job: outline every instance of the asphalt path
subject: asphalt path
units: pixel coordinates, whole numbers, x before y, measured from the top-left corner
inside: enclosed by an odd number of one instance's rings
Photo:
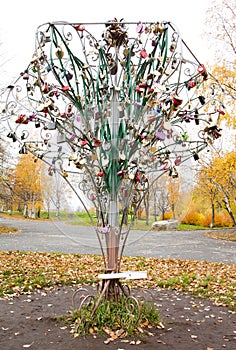
[[[95,229],[91,226],[85,226],[71,225],[70,223],[56,220],[51,222],[32,220],[22,220],[7,218],[0,218],[0,224],[17,228],[21,231],[15,234],[4,234],[0,235],[0,251],[9,251],[16,250],[30,252],[55,252],[85,254],[101,254],[99,243],[96,234]],[[145,231],[131,230],[126,243],[124,253],[125,256],[136,256],[166,258],[172,258],[227,263],[232,264],[236,264],[236,242],[232,242],[212,239],[204,236],[204,231]]]

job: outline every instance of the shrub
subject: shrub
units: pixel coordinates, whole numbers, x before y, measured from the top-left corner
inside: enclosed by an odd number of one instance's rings
[[[232,221],[229,216],[223,213],[217,213],[215,214],[214,227],[232,227]],[[210,227],[211,221],[211,214],[209,214],[204,218],[203,222],[203,226]]]
[[[195,211],[189,211],[184,217],[181,222],[183,224],[187,224],[191,225],[202,226],[205,217],[204,216],[204,215],[199,213]]]
[[[164,215],[164,220],[168,220],[173,218],[173,215],[171,211],[169,212],[165,212]],[[159,219],[162,220],[162,218]]]

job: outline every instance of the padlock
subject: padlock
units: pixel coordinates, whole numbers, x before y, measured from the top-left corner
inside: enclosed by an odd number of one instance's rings
[[[174,163],[177,167],[181,162],[181,157],[179,156],[175,159]]]

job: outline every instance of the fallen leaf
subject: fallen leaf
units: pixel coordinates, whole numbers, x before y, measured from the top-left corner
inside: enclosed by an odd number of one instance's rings
[[[106,334],[110,335],[110,331],[111,332],[109,329],[105,328],[104,328],[103,329]]]
[[[105,344],[107,345],[108,344],[114,340],[113,338],[109,338],[105,340],[104,343]]]
[[[94,330],[91,326],[89,329],[89,333],[92,334],[94,333]]]
[[[32,344],[27,344],[23,345],[23,348],[30,348],[33,344],[35,342],[30,343]]]
[[[120,328],[122,329],[118,329],[116,332],[116,334],[119,338],[122,334],[123,336],[124,331],[125,333],[124,329]]]
[[[144,332],[148,335],[150,336],[154,336],[154,333],[150,332],[145,330]]]
[[[161,322],[159,322],[158,326],[156,327],[160,329],[164,329],[165,327],[163,323]]]
[[[91,279],[91,274],[94,276],[100,272],[103,268],[102,258],[99,258],[86,254],[79,256],[72,254],[38,253],[14,251],[15,252],[0,252],[0,277],[2,290],[1,295],[8,297],[10,289],[12,296],[28,293],[34,289],[40,289],[40,296],[47,296],[46,291],[40,288],[51,287],[60,284],[73,283],[81,278]],[[200,261],[196,264],[195,260],[187,260],[156,258],[144,258],[137,260],[138,258],[124,257],[123,262],[124,268],[137,269],[137,264],[141,265],[143,270],[148,270],[148,280],[137,282],[140,288],[144,287],[152,288],[168,286],[171,281],[171,286],[176,289],[193,294],[197,296],[204,297],[202,290],[206,284],[209,289],[207,296],[218,305],[235,307],[234,295],[232,292],[232,288],[235,284],[236,265]],[[22,282],[15,289],[14,282],[20,271]],[[193,302],[193,307],[200,309],[205,307],[205,311],[211,311],[201,303],[197,303]],[[189,283],[183,285],[183,276],[186,280],[186,275]],[[77,266],[84,266],[78,270]],[[40,283],[37,282],[38,278],[40,278]]]
[[[193,339],[197,339],[197,336],[195,335],[191,335],[192,340]]]
[[[140,333],[144,333],[144,331],[141,327],[137,327],[137,329]]]
[[[67,326],[64,326],[59,328],[62,330],[66,330],[67,328]]]

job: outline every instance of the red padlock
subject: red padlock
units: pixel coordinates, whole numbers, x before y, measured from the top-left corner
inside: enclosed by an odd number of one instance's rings
[[[145,59],[145,57],[146,59],[148,55],[145,49],[142,49],[140,52],[140,57]]]
[[[177,107],[181,105],[182,103],[182,99],[180,99],[177,95],[173,95],[172,97],[172,101],[175,107]]]
[[[179,156],[175,159],[174,163],[177,167],[181,162],[181,157]]]
[[[74,25],[74,27],[76,30],[77,31],[84,31],[85,30],[85,26],[84,26],[80,24],[78,25]]]
[[[81,142],[81,146],[86,146],[88,142],[87,140],[82,140]]]

